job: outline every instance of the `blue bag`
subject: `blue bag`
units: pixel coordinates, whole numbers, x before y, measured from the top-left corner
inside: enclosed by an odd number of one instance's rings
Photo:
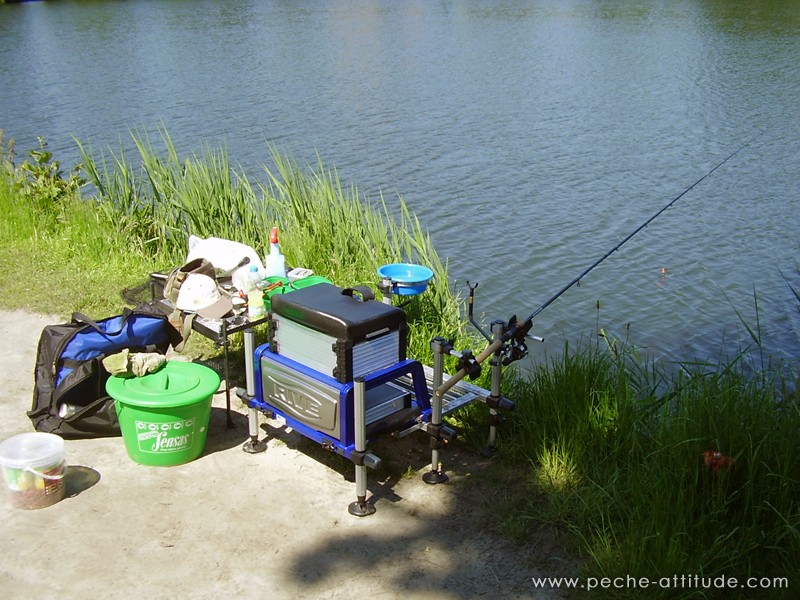
[[[166,353],[170,345],[177,345],[182,341],[179,333],[154,303],[140,305],[134,309],[125,309],[121,315],[95,321],[80,313],[74,313],[69,323],[46,326],[42,331],[37,351],[33,404],[27,414],[37,431],[54,433],[66,438],[89,438],[121,435],[113,400],[106,394],[105,385],[109,375],[101,363],[103,359],[127,348],[132,352],[155,352]]]

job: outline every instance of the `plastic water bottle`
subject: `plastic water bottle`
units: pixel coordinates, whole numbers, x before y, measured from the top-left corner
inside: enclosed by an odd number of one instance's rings
[[[259,286],[262,280],[261,276],[256,265],[251,265],[247,284],[248,317],[252,319],[262,318],[266,314],[266,310],[262,290]]]
[[[68,418],[73,416],[78,412],[78,407],[73,405],[67,404],[60,404],[58,412],[59,417],[64,418]]]
[[[265,277],[271,277],[275,276],[282,277],[287,277],[284,255],[281,253],[278,240],[278,227],[272,227],[270,234],[270,248],[269,253],[265,258]]]

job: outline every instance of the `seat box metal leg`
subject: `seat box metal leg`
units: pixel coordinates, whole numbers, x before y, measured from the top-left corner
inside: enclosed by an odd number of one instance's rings
[[[354,380],[354,421],[355,447],[356,453],[362,458],[355,465],[355,478],[357,499],[349,505],[348,512],[352,515],[360,517],[368,516],[376,512],[375,506],[366,501],[367,485],[367,467],[364,460],[370,455],[365,454],[366,450],[366,387],[364,378],[360,377]]]
[[[247,403],[249,404],[249,400],[255,397],[256,391],[254,365],[254,346],[255,334],[253,328],[248,328],[244,333],[245,370]],[[267,438],[259,440],[259,411],[251,405],[248,410],[248,424],[250,439],[243,446],[243,451],[253,454],[263,452],[267,449]]]

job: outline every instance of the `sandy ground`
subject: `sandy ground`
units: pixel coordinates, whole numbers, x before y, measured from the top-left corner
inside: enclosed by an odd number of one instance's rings
[[[37,510],[17,510],[4,496],[0,509],[0,588],[5,598],[218,598],[223,597],[283,599],[330,598],[412,599],[501,598],[560,598],[553,590],[536,590],[530,578],[550,575],[542,552],[504,542],[477,528],[475,514],[481,500],[468,483],[470,469],[482,468],[466,449],[455,447],[442,453],[450,482],[430,487],[419,476],[430,468],[426,437],[418,432],[399,442],[388,440],[375,451],[383,460],[417,472],[409,476],[369,473],[369,498],[378,510],[363,519],[349,515],[346,507],[356,498],[352,463],[323,451],[301,436],[276,429],[262,418],[262,435],[269,435],[268,451],[253,455],[241,451],[247,436],[246,409],[234,399],[234,428],[226,428],[224,393],[215,396],[205,454],[189,464],[170,467],[143,466],[129,459],[121,438],[66,441],[67,498],[50,507]],[[26,413],[31,404],[35,352],[41,328],[58,319],[19,311],[0,312],[2,403],[0,407],[0,440],[33,429]]]

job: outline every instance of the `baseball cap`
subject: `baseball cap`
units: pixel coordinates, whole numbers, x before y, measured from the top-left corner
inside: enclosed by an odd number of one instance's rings
[[[190,273],[181,285],[176,302],[176,309],[195,312],[202,317],[213,319],[219,319],[232,310],[232,302],[230,297],[220,289],[215,279],[207,275],[196,273]]]

